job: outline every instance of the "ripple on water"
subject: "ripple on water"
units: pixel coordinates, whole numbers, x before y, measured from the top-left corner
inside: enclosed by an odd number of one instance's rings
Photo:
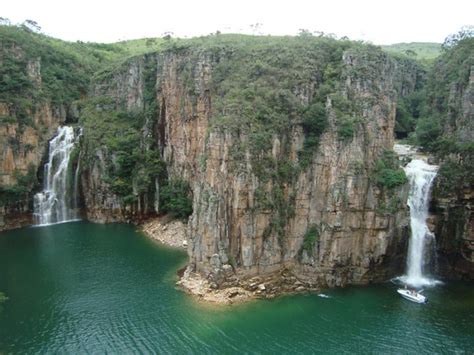
[[[19,230],[0,234],[0,289],[10,298],[0,316],[0,353],[201,353],[404,353],[452,351],[462,353],[474,348],[472,333],[474,298],[473,284],[449,283],[424,290],[430,301],[427,305],[414,304],[399,297],[393,284],[330,290],[323,293],[283,297],[270,301],[259,301],[233,307],[202,306],[174,287],[175,270],[187,259],[184,253],[163,248],[136,234],[129,225],[98,225],[82,222],[39,228]]]

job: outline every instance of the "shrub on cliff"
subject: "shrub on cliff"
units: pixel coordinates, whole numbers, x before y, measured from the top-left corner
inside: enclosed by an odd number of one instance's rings
[[[469,86],[471,69],[474,64],[474,58],[472,54],[474,49],[474,38],[469,36],[463,38],[450,47],[438,58],[428,76],[424,92],[424,101],[421,112],[423,118],[418,120],[416,130],[417,143],[426,149],[436,153],[443,147],[443,140],[450,137],[463,136],[459,133],[464,129],[473,129],[469,114],[465,112],[464,95]]]
[[[17,170],[13,173],[16,180],[16,184],[7,186],[0,185],[0,206],[13,205],[18,203],[23,200],[26,200],[30,191],[37,183],[36,170],[33,165],[29,165],[27,173],[23,175]]]
[[[303,238],[303,243],[299,252],[300,258],[305,250],[306,254],[307,252],[307,255],[312,256],[313,254],[314,248],[319,239],[320,234],[319,232],[319,228],[315,225],[311,225],[308,229]]]
[[[439,189],[444,193],[453,194],[457,193],[461,195],[464,188],[468,188],[474,181],[474,143],[469,144],[464,147],[465,152],[458,154],[453,154],[447,157],[442,163],[438,172],[437,180]],[[455,148],[460,150],[463,148]]]
[[[192,213],[192,201],[190,197],[190,190],[189,185],[186,181],[180,180],[169,181],[169,184],[161,188],[160,193],[160,210],[163,212],[168,213],[178,218],[188,218]]]
[[[440,136],[442,132],[440,124],[438,120],[430,118],[419,118],[415,133],[418,144],[419,144],[426,149],[433,150],[437,144],[437,140]]]
[[[407,182],[407,178],[403,169],[400,168],[398,160],[394,152],[386,150],[382,155],[376,162],[374,171],[374,175],[375,181],[378,186],[382,188],[386,188],[391,189],[404,184]]]

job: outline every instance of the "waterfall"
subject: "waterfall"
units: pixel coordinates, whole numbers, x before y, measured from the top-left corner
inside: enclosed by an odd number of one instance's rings
[[[415,287],[434,285],[437,281],[427,277],[425,268],[426,260],[430,260],[426,253],[432,252],[431,248],[426,248],[430,241],[434,242],[434,234],[429,231],[426,221],[428,214],[428,210],[430,199],[430,192],[432,184],[437,172],[438,167],[433,165],[428,164],[422,160],[414,159],[405,167],[405,172],[409,180],[410,187],[410,191],[408,199],[408,204],[410,208],[410,216],[411,236],[409,243],[407,262],[407,274],[400,278],[404,282]]]
[[[79,138],[80,134],[76,136],[73,128],[68,126],[58,127],[56,136],[50,141],[49,146],[48,161],[44,167],[44,178],[43,191],[38,193],[34,197],[34,213],[36,224],[45,225],[70,221],[78,218],[78,213],[77,209],[79,165],[74,174],[70,169],[69,164],[72,151]],[[72,194],[70,192],[72,186]],[[73,180],[71,185],[71,178]]]

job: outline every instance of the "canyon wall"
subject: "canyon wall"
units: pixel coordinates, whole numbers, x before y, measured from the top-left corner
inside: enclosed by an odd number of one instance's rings
[[[155,83],[157,66],[156,55],[134,57],[100,79],[96,79],[92,86],[90,99],[82,113],[80,123],[83,127],[84,137],[81,143],[81,180],[84,211],[87,219],[98,222],[138,222],[159,212],[158,195],[160,182],[159,175],[160,166],[156,166],[158,157],[156,128],[157,124]],[[128,165],[133,165],[132,169],[119,177],[114,175],[126,157]],[[130,191],[121,194],[120,185],[129,185]]]
[[[328,128],[320,138],[319,148],[314,151],[305,167],[300,167],[299,154],[303,147],[305,136],[299,117],[291,117],[287,132],[272,134],[270,148],[253,153],[248,132],[231,130],[229,123],[223,126],[214,123],[217,112],[213,110],[214,70],[224,58],[199,52],[192,61],[191,78],[182,76],[182,68],[189,60],[189,54],[159,56],[157,91],[161,107],[158,126],[162,127],[160,145],[171,175],[183,177],[191,183],[193,194],[193,213],[188,223],[190,269],[205,276],[218,286],[232,284],[232,279],[272,273],[289,267],[305,282],[332,286],[383,280],[403,270],[408,233],[407,227],[406,186],[388,189],[377,186],[374,176],[374,163],[386,151],[392,149],[397,91],[413,89],[414,84],[399,74],[402,69],[399,64],[380,52],[347,50],[343,55],[340,95],[360,104],[361,108],[353,136],[342,140],[338,133],[337,116],[329,96],[325,104],[328,115]],[[308,104],[322,83],[309,76],[300,87],[293,88],[295,96],[304,104]],[[261,172],[262,168],[282,173]],[[308,236],[310,230],[314,231],[314,237]],[[359,75],[368,71],[370,75]]]
[[[88,100],[79,105],[79,124],[84,127],[79,156],[82,203],[87,219],[101,222],[136,222],[160,212],[159,195],[163,182],[160,171],[149,172],[148,155],[157,153],[165,163],[167,179],[188,181],[192,195],[193,211],[188,223],[189,250],[189,269],[209,279],[218,287],[230,285],[237,280],[289,269],[304,282],[330,286],[381,281],[402,271],[408,236],[406,200],[408,187],[403,182],[391,187],[379,182],[380,164],[392,149],[397,97],[412,92],[416,85],[416,74],[406,62],[394,60],[378,48],[324,40],[307,48],[294,41],[295,53],[285,53],[274,61],[259,64],[258,57],[283,49],[262,46],[240,54],[240,44],[226,43],[216,48],[201,46],[180,47],[130,59],[117,68],[94,79]],[[125,181],[121,173],[124,157],[135,162],[130,179]],[[140,155],[127,155],[121,144],[132,144],[129,148]],[[291,65],[291,55],[301,54],[302,62]],[[49,126],[52,131],[66,117]]]
[[[0,203],[0,230],[20,227],[32,223],[32,195],[31,190],[35,187],[37,171],[41,169],[48,145],[58,126],[66,120],[66,110],[64,106],[51,104],[48,100],[41,100],[32,96],[23,97],[23,92],[12,100],[0,99],[0,188],[2,196],[2,203]],[[0,65],[7,66],[12,58],[24,73],[24,85],[29,87],[35,92],[41,92],[43,88],[43,82],[41,72],[41,57],[30,58],[23,48],[14,44],[8,45],[4,43],[0,50]]]
[[[186,181],[193,210],[188,222],[188,270],[206,278],[216,287],[227,287],[258,275],[269,275],[288,269],[304,283],[333,286],[381,281],[403,272],[408,239],[407,186],[392,152],[397,101],[419,89],[420,70],[413,60],[392,57],[373,46],[324,38],[238,39],[220,36],[187,42],[171,42],[159,52],[134,57],[94,75],[86,96],[82,85],[71,100],[62,103],[54,96],[39,99],[33,93],[43,92],[42,57],[27,55],[17,46],[3,48],[3,56],[18,57],[28,82],[30,105],[20,113],[17,102],[0,99],[1,192],[9,202],[0,206],[1,228],[10,228],[31,222],[31,196],[41,177],[41,165],[49,139],[63,122],[78,123],[84,130],[74,163],[79,165],[81,177],[81,205],[87,219],[100,222],[137,222],[164,212],[160,197],[171,181]],[[472,185],[449,196],[440,184],[435,188],[433,208],[438,216],[435,223],[442,268],[447,274],[466,273],[466,264],[472,265]],[[451,115],[446,131],[464,141],[472,141],[472,113],[472,74],[469,88],[453,84],[450,94],[462,114]],[[25,183],[24,177],[32,172],[34,179]],[[47,88],[52,92],[50,76]]]
[[[432,211],[435,215],[434,222],[437,239],[438,263],[438,272],[447,278],[464,279],[474,279],[474,215],[473,211],[474,201],[474,159],[472,148],[467,148],[461,151],[449,154],[441,162],[441,170],[435,183],[433,194]],[[444,129],[444,136],[466,147],[474,142],[474,66],[471,66],[468,79],[462,85],[454,83],[450,84],[449,99],[449,109]]]

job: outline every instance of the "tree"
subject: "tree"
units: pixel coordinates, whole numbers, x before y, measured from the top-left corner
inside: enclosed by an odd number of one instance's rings
[[[453,47],[460,41],[467,38],[472,38],[474,35],[474,26],[468,25],[470,26],[463,26],[457,33],[449,35],[444,41],[441,47],[445,50],[447,50]]]
[[[298,36],[303,37],[311,37],[312,35],[312,34],[309,30],[305,29],[299,29]]]
[[[22,26],[27,29],[33,32],[39,33],[41,31],[41,27],[37,22],[33,20],[28,19],[23,22]]]
[[[166,40],[170,40],[172,37],[172,36],[174,33],[170,31],[167,31],[163,33],[162,38]]]
[[[418,120],[417,126],[415,131],[418,143],[423,147],[430,149],[434,148],[435,143],[442,133],[442,130],[438,119],[431,117],[423,117]]]
[[[177,180],[173,181],[170,181],[169,184],[162,187],[160,193],[160,203],[162,212],[168,213],[178,218],[188,218],[192,213],[192,201],[190,197],[190,191],[188,183],[182,180]]]
[[[155,38],[147,38],[145,44],[148,48],[149,47],[156,45],[156,43],[157,43]]]
[[[251,24],[250,26],[253,35],[263,35],[262,28],[262,23],[254,23],[256,24]]]
[[[11,25],[11,21],[7,18],[0,17],[0,25],[10,26]]]

